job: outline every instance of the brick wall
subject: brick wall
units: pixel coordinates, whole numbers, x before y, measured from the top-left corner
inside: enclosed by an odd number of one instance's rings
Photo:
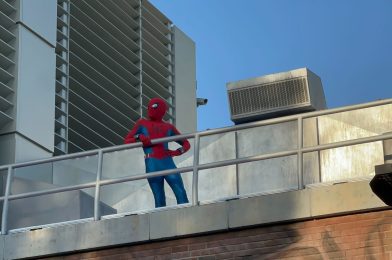
[[[128,259],[195,259],[199,260],[222,259],[322,259],[392,259],[392,210],[373,212],[311,220],[300,222],[252,228],[221,233],[156,242],[92,251],[63,256],[46,258],[46,260],[107,259],[115,260]]]

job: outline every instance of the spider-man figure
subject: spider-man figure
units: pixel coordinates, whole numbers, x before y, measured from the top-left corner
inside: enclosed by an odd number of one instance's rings
[[[179,135],[180,133],[173,125],[162,120],[167,110],[167,106],[165,101],[159,98],[152,98],[148,105],[148,119],[139,119],[131,131],[126,136],[124,142],[129,143],[140,141],[143,143],[143,148],[145,155],[145,164],[147,173],[157,171],[176,168],[172,158],[174,156],[178,156],[184,153],[190,149],[190,144],[188,140],[180,140],[176,142],[182,146],[176,150],[168,150],[168,143],[151,144],[151,139],[161,138],[170,136]],[[164,189],[164,178],[168,183],[174,192],[178,204],[187,203],[189,202],[187,196],[180,173],[163,176],[148,178],[149,184],[154,196],[155,203],[155,207],[162,207],[166,206],[166,201]]]

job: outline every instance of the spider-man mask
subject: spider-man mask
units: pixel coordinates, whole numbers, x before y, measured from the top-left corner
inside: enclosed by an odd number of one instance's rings
[[[150,120],[155,121],[162,121],[167,109],[167,106],[165,101],[159,98],[152,98],[148,104],[148,116]]]

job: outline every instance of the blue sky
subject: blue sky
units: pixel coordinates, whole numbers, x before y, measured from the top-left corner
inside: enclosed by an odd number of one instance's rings
[[[383,99],[392,97],[392,0],[220,0],[149,0],[196,43],[196,75],[198,84],[197,95],[209,99],[208,105],[198,107],[198,130],[202,130],[229,126],[233,124],[230,119],[226,88],[227,82],[240,80],[303,67],[307,67],[321,77],[328,107],[333,108]]]

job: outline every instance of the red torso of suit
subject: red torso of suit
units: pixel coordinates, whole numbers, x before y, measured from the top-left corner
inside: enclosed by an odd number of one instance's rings
[[[126,135],[124,142],[127,143],[132,143],[138,141],[137,135],[143,135],[151,139],[155,139],[167,137],[181,134],[172,124],[162,121],[155,121],[144,119],[139,119],[136,123],[132,130]],[[171,156],[168,147],[168,142],[147,146],[143,146],[144,153],[150,157],[159,159]],[[178,144],[182,146],[183,152],[186,152],[191,147],[187,139],[177,141]]]

